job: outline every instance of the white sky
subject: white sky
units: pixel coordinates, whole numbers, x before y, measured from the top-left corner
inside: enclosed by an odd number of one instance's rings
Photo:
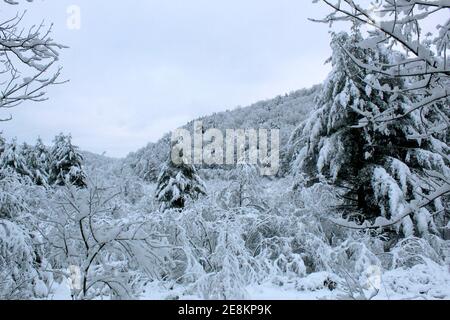
[[[17,137],[19,141],[34,142],[39,135],[48,144],[58,132],[72,133],[74,142],[83,149],[99,153],[106,151],[109,156],[122,156],[160,138],[165,133],[197,117],[251,103],[322,82],[331,68],[323,62],[330,56],[328,26],[307,21],[307,17],[321,17],[328,11],[325,7],[303,0],[138,0],[117,1],[96,0],[35,0],[36,3],[10,7],[0,2],[0,17],[13,15],[17,9],[28,8],[28,21],[39,23],[43,17],[48,22],[54,22],[53,38],[70,47],[62,53],[63,78],[71,82],[49,89],[50,100],[42,103],[27,103],[11,110],[14,120],[0,124],[0,129],[7,138]],[[66,25],[67,15],[66,10],[69,5],[78,5],[81,9],[81,30],[69,30]]]

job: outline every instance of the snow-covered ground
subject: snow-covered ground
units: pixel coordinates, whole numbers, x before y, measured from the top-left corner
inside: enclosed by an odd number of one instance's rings
[[[272,281],[257,285],[251,285],[246,288],[247,300],[324,300],[357,299],[369,298],[373,300],[450,300],[450,266],[443,267],[433,263],[415,265],[412,269],[398,269],[386,272],[381,275],[379,288],[377,295],[372,288],[364,290],[366,297],[358,296],[351,297],[346,289],[345,281],[338,283],[334,290],[324,286],[324,279],[333,275],[326,273],[312,274],[306,277],[284,283],[280,280]],[[150,282],[143,289],[139,299],[146,300],[203,300],[201,296],[189,293],[189,288],[171,283],[157,282]],[[71,291],[68,281],[53,284],[50,300],[71,300]]]
[[[431,263],[426,265],[417,265],[410,269],[396,269],[382,274],[378,294],[371,298],[374,300],[405,300],[409,299],[428,300],[441,299],[450,300],[450,266],[444,267]],[[246,288],[248,300],[298,300],[351,299],[348,293],[345,289],[345,283],[338,284],[338,289],[332,290],[324,287],[324,279],[329,275],[325,273],[317,273],[298,280],[285,283],[279,283],[269,282],[258,285],[253,285]],[[198,296],[185,294],[185,288],[176,285],[171,291],[166,286],[156,283],[151,283],[146,288],[141,298],[147,300],[170,299],[193,300],[198,300],[203,298]],[[368,299],[374,290],[365,290]]]

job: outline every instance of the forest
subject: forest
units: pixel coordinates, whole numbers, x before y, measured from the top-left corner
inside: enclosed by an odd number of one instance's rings
[[[280,167],[275,176],[260,175],[261,160],[257,165],[241,159],[234,165],[199,165],[186,161],[176,164],[170,156],[174,143],[170,133],[121,159],[84,151],[73,143],[71,133],[61,133],[47,146],[38,136],[34,145],[0,137],[0,300],[85,300],[138,299],[146,300],[335,299],[355,300],[450,299],[450,14],[450,0],[383,0],[373,2],[350,0],[315,0],[316,5],[326,7],[330,13],[314,22],[329,24],[330,44],[332,55],[328,61],[332,70],[323,83],[253,104],[199,118],[205,129],[215,128],[224,133],[229,129],[277,129],[280,133]],[[49,86],[70,91],[70,83],[62,82],[59,52],[69,49],[51,38],[50,30],[41,25],[25,26],[20,14],[5,17],[1,8],[0,35],[0,130],[2,122],[14,122],[8,110],[46,103]],[[2,7],[14,7],[17,1],[3,0]],[[250,154],[248,141],[237,147]],[[194,131],[194,120],[182,128]]]

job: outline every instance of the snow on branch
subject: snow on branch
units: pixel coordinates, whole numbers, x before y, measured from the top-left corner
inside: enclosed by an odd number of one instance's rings
[[[327,0],[320,0],[333,10],[324,19],[310,19],[314,21],[332,24],[336,22],[350,22],[357,26],[367,26],[367,37],[359,43],[360,48],[375,50],[380,45],[393,52],[392,63],[383,63],[363,60],[344,49],[347,54],[357,66],[379,77],[400,78],[405,82],[406,88],[398,93],[408,96],[412,102],[423,96],[420,102],[416,102],[402,115],[397,115],[395,110],[389,110],[382,115],[375,115],[370,119],[366,119],[366,126],[371,121],[376,123],[397,120],[414,111],[442,104],[441,109],[447,107],[446,102],[450,95],[450,60],[448,56],[450,39],[450,19],[444,14],[450,12],[450,0],[425,1],[409,0],[383,0],[369,3],[364,1],[348,0],[337,1]],[[392,88],[375,88],[383,92],[386,91],[391,92]],[[434,25],[430,32],[426,32],[426,26]],[[438,21],[444,15],[444,21]]]
[[[354,222],[343,219],[328,219],[333,223],[338,226],[350,229],[357,230],[370,230],[383,229],[391,227],[400,223],[406,218],[412,215],[420,209],[425,207],[431,204],[437,199],[450,194],[450,183],[447,182],[437,190],[431,194],[427,196],[423,196],[423,199],[419,201],[419,200],[412,201],[409,205],[405,207],[404,212],[393,220],[389,220],[385,218],[378,218],[374,224],[370,224],[367,220],[363,225],[359,225]]]
[[[12,18],[0,22],[0,109],[7,109],[12,108],[26,101],[40,102],[46,100],[46,96],[45,88],[58,83],[58,79],[60,76],[61,68],[55,66],[59,58],[59,51],[66,47],[54,41],[51,37],[52,25],[46,27],[43,23],[38,25],[34,25],[26,29],[22,24],[25,13],[21,15],[17,14]],[[4,0],[6,3],[14,5],[19,3],[16,1]],[[11,117],[2,120],[5,121],[10,120]]]
[[[19,1],[9,0],[4,0],[5,3],[6,1],[6,3],[11,5],[15,5],[19,4]],[[25,0],[28,2],[33,2],[33,0]]]

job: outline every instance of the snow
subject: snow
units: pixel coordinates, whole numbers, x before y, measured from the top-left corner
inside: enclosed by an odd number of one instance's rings
[[[450,267],[444,267],[430,262],[426,264],[417,265],[408,270],[402,268],[384,272],[381,278],[381,285],[377,294],[372,300],[450,300]],[[323,285],[323,280],[333,275],[321,272],[321,273],[312,274],[307,277],[286,283],[282,285],[269,282],[247,286],[245,289],[249,300],[322,300],[349,299],[341,281],[337,288],[332,291]],[[139,298],[143,300],[202,300],[201,296],[190,294],[188,288],[173,283],[149,282],[144,287]],[[71,300],[71,291],[68,283],[64,281],[53,285],[49,300]]]
[[[425,264],[417,265],[409,269],[396,269],[388,272],[383,275],[382,286],[380,293],[375,299],[404,300],[410,299],[423,300],[450,300],[450,270],[449,266],[440,266],[432,262]]]
[[[64,279],[60,282],[53,282],[50,288],[50,293],[48,297],[49,300],[59,300],[57,301],[66,300],[72,300],[70,285],[69,280],[66,278],[62,278]]]
[[[223,133],[231,129],[280,128],[282,151],[272,142],[270,154],[282,153],[283,166],[277,176],[265,177],[258,175],[258,165],[248,165],[240,161],[237,167],[193,166],[188,160],[177,165],[168,157],[171,147],[170,134],[123,159],[114,160],[90,154],[85,157],[72,142],[70,135],[59,134],[49,148],[40,141],[34,146],[20,145],[14,140],[8,143],[0,138],[0,299],[98,300],[103,299],[191,300],[212,299],[307,300],[330,299],[450,299],[450,242],[448,238],[448,205],[450,166],[448,139],[448,68],[446,59],[449,23],[438,26],[422,41],[418,26],[431,15],[427,5],[450,6],[449,0],[428,2],[399,0],[395,7],[388,2],[367,10],[351,1],[338,1],[337,6],[345,6],[376,30],[368,32],[354,27],[352,33],[332,32],[332,71],[323,85],[260,102],[248,107],[203,118],[204,130],[214,128]],[[60,72],[47,74],[62,47],[34,28],[19,34],[15,18],[6,24],[0,42],[5,54],[12,53],[23,63],[14,77],[15,69],[6,61],[3,75],[14,74],[0,101],[0,108],[7,108],[17,102],[43,100],[46,87],[55,83]],[[346,20],[345,11],[331,13],[324,21]],[[435,13],[445,8],[433,7]],[[15,0],[3,0],[11,5]]]
[[[322,184],[292,192],[295,177],[275,178],[271,179],[258,176],[255,168],[244,166],[224,172],[207,169],[198,170],[198,178],[209,176],[204,182],[208,195],[202,196],[183,210],[163,212],[158,210],[157,201],[150,199],[155,195],[156,184],[137,179],[131,175],[123,178],[120,161],[111,161],[91,156],[85,165],[87,175],[115,187],[102,188],[98,187],[59,189],[55,194],[47,193],[45,197],[32,188],[27,194],[27,202],[35,196],[45,200],[49,212],[42,210],[41,203],[28,203],[30,208],[36,208],[42,222],[56,225],[48,230],[46,236],[51,238],[54,246],[48,247],[54,254],[53,262],[65,263],[64,239],[69,239],[68,246],[70,252],[78,252],[91,258],[99,256],[91,267],[88,282],[114,277],[126,284],[133,283],[133,297],[151,300],[166,299],[195,300],[225,298],[229,299],[300,300],[369,298],[376,299],[450,299],[449,289],[450,279],[448,266],[443,263],[447,254],[440,250],[446,246],[446,242],[411,238],[389,252],[380,251],[379,240],[357,231],[343,230],[328,222],[332,206],[337,200],[330,185]],[[375,173],[379,195],[394,192],[392,205],[398,207],[397,200],[402,203],[402,181],[407,183],[408,171],[399,163],[392,162],[392,175],[382,168]],[[69,283],[65,277],[55,273],[55,281],[36,278],[33,285],[33,298],[39,299],[72,300]],[[403,215],[412,208],[405,206],[405,212],[394,216],[404,222],[408,219],[412,233],[416,227],[423,236],[430,237],[429,228],[433,218],[425,206],[419,201],[412,216],[414,221]],[[359,292],[357,288],[367,286],[368,280],[379,267],[381,271],[380,287],[376,296],[370,288]],[[88,299],[112,299],[107,293],[91,291]],[[185,186],[189,179],[177,173],[172,181]],[[380,226],[396,222],[381,216],[374,224]],[[115,243],[133,236],[137,239],[146,238],[146,243],[131,240],[122,242],[126,249]],[[30,250],[28,239],[21,238],[19,250]],[[178,260],[170,260],[174,250],[171,241],[177,244]],[[128,191],[115,197],[115,188],[126,187]],[[0,237],[8,237],[9,232],[0,224]],[[11,181],[2,180],[3,184],[11,183],[19,187],[11,175]],[[383,255],[391,256],[390,262],[380,261]],[[81,260],[69,263],[82,263],[83,268],[89,265]],[[13,231],[17,224],[8,222]],[[182,193],[185,188],[179,187],[177,192]],[[356,229],[363,227],[352,222]],[[104,249],[99,243],[108,244]],[[81,231],[86,238],[87,249]]]
[[[372,300],[450,300],[450,267],[444,267],[430,262],[426,264],[417,265],[410,269],[400,268],[382,273],[378,294],[374,296]],[[293,281],[288,281],[282,284],[269,282],[247,286],[245,289],[248,295],[248,300],[323,300],[350,299],[343,284],[343,280],[329,273],[321,272]],[[145,288],[140,299],[147,300],[202,300],[200,296],[185,293],[186,289],[181,286],[157,283],[149,283]],[[329,277],[338,282],[336,289],[332,290],[324,286],[324,280]]]
[[[268,283],[263,285],[254,286],[247,288],[247,290],[252,300],[320,300],[336,298],[336,294],[334,294],[327,289],[322,289],[314,291],[300,291],[291,286],[283,287],[276,286],[272,284]]]

